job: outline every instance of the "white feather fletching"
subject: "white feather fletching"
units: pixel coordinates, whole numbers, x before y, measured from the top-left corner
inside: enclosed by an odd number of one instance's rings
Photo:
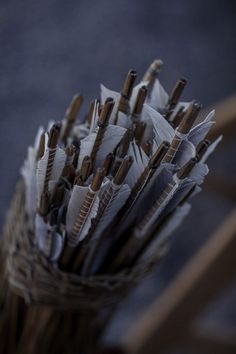
[[[44,129],[41,125],[38,129],[35,139],[34,144],[34,148],[36,152],[38,150],[41,136],[44,131]]]
[[[91,227],[92,221],[96,216],[97,214],[100,200],[98,196],[96,196],[91,208],[88,218],[86,220],[79,237],[79,242],[80,242],[85,239]]]
[[[126,129],[131,128],[132,124],[132,122],[130,118],[131,117],[127,115],[122,112],[118,112],[118,114],[117,125],[121,127],[126,128]]]
[[[89,127],[84,124],[79,124],[74,126],[72,131],[74,132],[71,134],[79,139],[83,139],[88,136],[89,132]]]
[[[54,232],[53,235],[51,250],[50,258],[53,262],[57,261],[62,251],[63,245],[64,243],[62,235],[56,232]]]
[[[147,99],[147,103],[153,108],[156,110],[163,110],[167,104],[168,102],[169,97],[158,79],[156,79],[153,86],[150,98]]]
[[[105,229],[112,221],[122,207],[125,203],[130,193],[130,187],[126,184],[125,184],[120,188],[118,193],[114,195],[107,207],[104,211],[103,216],[102,216],[96,229],[93,236],[93,240],[100,236],[101,234]],[[109,188],[109,184],[108,187],[106,188]]]
[[[163,141],[165,141],[171,142],[172,141],[175,134],[175,131],[162,115],[146,104],[145,103],[143,110],[143,115],[147,116],[145,120],[150,119],[153,125],[154,135],[155,133],[155,140],[158,147]]]
[[[85,197],[89,189],[89,187],[74,185],[71,195],[70,201],[69,201],[67,213],[66,218],[66,231],[70,234],[79,212]]]
[[[61,175],[63,169],[65,165],[66,160],[66,156],[65,152],[61,148],[57,147],[56,153],[53,166],[52,173],[50,178],[53,180],[58,180]]]
[[[215,111],[214,110],[210,112],[204,120],[204,121],[200,123],[193,128],[191,130],[188,135],[188,140],[190,141],[196,146],[204,139],[210,130],[211,128],[215,123],[213,120],[213,119],[215,115]]]
[[[209,171],[209,169],[207,165],[204,163],[200,162],[195,165],[190,173],[189,172],[188,178],[195,182],[196,184],[201,185],[204,181],[205,178]]]
[[[32,217],[36,211],[36,176],[35,172],[36,166],[35,168],[36,162],[35,164],[36,153],[34,148],[30,147],[28,149],[28,153],[27,158],[24,163],[21,169],[21,173],[23,177],[26,189],[26,210],[28,215],[32,220]]]
[[[126,129],[122,127],[114,125],[109,125],[104,135],[103,141],[101,146],[97,154],[97,156],[96,160],[95,167],[102,166],[106,157],[108,153],[109,152],[113,151],[121,140],[124,135],[126,131]]]
[[[99,104],[97,100],[96,99],[95,104],[92,117],[90,128],[89,134],[94,133],[96,130],[99,117]]]
[[[141,81],[139,84],[134,87],[129,101],[130,109],[131,112],[133,112],[137,97],[139,89],[143,86],[147,86],[148,84],[148,82],[146,81]]]
[[[173,160],[173,164],[177,164],[180,168],[181,167],[187,163],[191,158],[195,157],[196,153],[196,149],[194,145],[189,141],[186,138],[184,141],[183,139],[176,154]]]
[[[111,90],[107,88],[102,84],[100,85],[101,89],[101,101],[102,105],[105,103],[106,99],[110,97],[113,98],[114,102],[114,106],[112,112],[111,111],[110,121],[109,119],[110,124],[114,124],[117,110],[120,98],[120,93]]]
[[[129,147],[128,153],[127,154],[128,156],[132,156],[134,160],[125,179],[125,182],[132,188],[137,180],[137,179],[141,174],[146,166],[147,166],[149,159],[145,153],[142,149],[143,148],[139,148],[135,142],[132,142]]]
[[[49,153],[48,149],[43,156],[38,162],[37,169],[36,168],[37,189],[37,200],[39,201],[43,191],[46,172],[49,154]],[[66,159],[66,155],[64,151],[58,147],[57,146],[52,172],[50,178],[52,180],[58,180],[61,175],[63,168],[64,168]]]
[[[86,156],[90,156],[92,150],[96,137],[96,133],[93,133],[89,135],[88,136],[81,140],[80,149],[79,159],[78,162],[77,169],[80,169],[84,158]]]
[[[185,112],[189,106],[191,102],[185,102],[179,101],[181,102],[178,102],[176,106],[170,116],[169,121],[172,122],[175,116],[178,112],[181,107],[185,108],[184,109]]]
[[[36,241],[39,248],[43,253],[45,252],[45,248],[48,232],[50,229],[50,227],[39,214],[36,214],[35,221],[35,229]]]

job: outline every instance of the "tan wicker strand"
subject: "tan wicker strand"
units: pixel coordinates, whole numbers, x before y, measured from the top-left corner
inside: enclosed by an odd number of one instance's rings
[[[26,302],[52,306],[54,308],[69,310],[87,311],[96,310],[102,307],[111,306],[117,304],[132,287],[150,270],[148,266],[134,269],[130,273],[127,269],[121,273],[113,275],[103,275],[87,277],[83,277],[78,275],[61,271],[56,264],[51,263],[37,248],[35,244],[34,233],[28,229],[28,221],[24,206],[24,185],[21,180],[17,186],[15,194],[9,210],[4,230],[3,239],[3,252],[6,265],[6,276],[12,290],[17,294],[25,298]]]

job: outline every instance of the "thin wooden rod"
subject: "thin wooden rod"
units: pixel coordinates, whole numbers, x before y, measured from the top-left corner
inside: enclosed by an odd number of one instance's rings
[[[161,296],[149,309],[130,331],[124,340],[124,344],[130,353],[141,354],[145,353],[156,354],[160,352],[163,348],[167,348],[170,344],[185,337],[186,329],[193,320],[208,304],[214,297],[219,295],[233,280],[235,276],[236,240],[236,210],[230,216],[207,243],[197,254],[171,284]]]

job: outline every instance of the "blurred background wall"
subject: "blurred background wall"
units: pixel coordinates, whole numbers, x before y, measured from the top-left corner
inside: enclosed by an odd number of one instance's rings
[[[197,98],[205,107],[228,96],[236,90],[235,64],[236,60],[236,2],[232,0],[213,1],[193,0],[143,0],[95,1],[75,0],[65,1],[0,0],[0,105],[1,109],[0,130],[0,222],[2,227],[5,213],[19,175],[19,169],[25,156],[27,147],[33,140],[38,126],[45,123],[50,119],[61,119],[73,93],[82,92],[86,98],[83,113],[89,100],[99,95],[99,86],[101,82],[114,89],[119,91],[128,69],[135,68],[141,76],[154,58],[162,58],[165,64],[160,79],[169,92],[177,79],[183,76],[189,80],[185,95],[186,100]],[[140,287],[119,313],[112,330],[115,338],[121,331],[121,324],[129,323],[158,293],[176,273],[232,208],[233,202],[221,196],[205,191],[194,200],[192,212],[186,222],[174,235],[171,252],[156,270],[155,274]],[[236,147],[232,143],[227,149],[220,148],[210,162],[210,167],[213,172],[235,173],[235,169],[232,157]],[[232,312],[229,299],[212,312],[211,316],[217,316],[228,320],[236,317]]]

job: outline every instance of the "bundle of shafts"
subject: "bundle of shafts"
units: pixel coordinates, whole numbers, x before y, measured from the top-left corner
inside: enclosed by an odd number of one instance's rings
[[[153,264],[165,254],[168,248],[170,235],[181,222],[191,208],[187,200],[201,190],[200,186],[208,172],[206,161],[220,140],[210,142],[207,136],[214,122],[214,111],[210,112],[204,120],[199,122],[200,105],[197,101],[185,102],[180,101],[186,82],[185,78],[178,80],[171,93],[167,94],[159,81],[159,75],[162,65],[161,60],[155,60],[148,69],[141,82],[135,86],[137,71],[129,70],[120,94],[101,85],[101,98],[92,101],[84,120],[80,119],[76,122],[84,98],[80,95],[74,96],[62,122],[50,122],[47,129],[40,128],[33,147],[29,147],[27,158],[22,168],[22,173],[25,189],[25,211],[27,218],[27,227],[31,235],[31,242],[35,245],[34,252],[39,253],[55,271],[59,270],[63,274],[78,275],[82,280],[107,275],[115,277],[120,274],[130,274],[134,270],[141,271]]]
[[[137,74],[133,69],[128,72],[121,94],[107,89],[101,85],[101,100],[96,99],[91,104],[84,123],[76,125],[76,117],[83,101],[82,95],[75,95],[62,123],[50,122],[47,131],[40,127],[34,147],[29,148],[28,157],[22,170],[26,186],[27,211],[32,227],[35,231],[36,242],[42,253],[62,269],[88,276],[104,272],[112,273],[133,265],[153,253],[157,253],[159,248],[163,243],[158,240],[158,232],[160,224],[165,219],[181,219],[188,209],[187,199],[197,192],[208,170],[205,162],[218,141],[212,144],[205,138],[213,123],[214,112],[210,113],[203,122],[193,127],[200,109],[200,104],[194,101],[189,103],[179,101],[186,83],[185,79],[179,79],[169,97],[160,84],[157,76],[162,63],[157,60],[151,66],[140,83],[134,87]]]

